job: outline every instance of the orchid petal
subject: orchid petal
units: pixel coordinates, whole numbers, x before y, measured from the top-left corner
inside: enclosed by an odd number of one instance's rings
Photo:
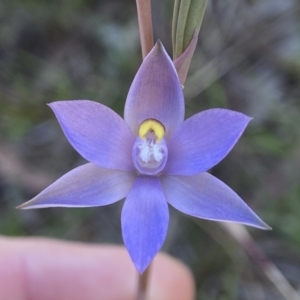
[[[259,218],[236,193],[232,190],[224,183],[210,174],[205,172],[194,176],[167,176],[161,179],[164,193],[167,200],[171,205],[182,212],[195,217],[217,221],[227,221],[239,223],[263,229],[270,229],[270,227]]]
[[[132,189],[126,199],[122,211],[122,229],[124,242],[133,262],[140,273],[143,273],[161,247],[165,239],[167,232],[169,218],[168,207],[166,200],[163,193],[160,180],[156,177],[146,176],[139,176],[136,179]]]
[[[134,79],[128,94],[125,106],[124,118],[131,129],[134,135],[137,135],[140,124],[147,119],[155,119],[162,123],[165,128],[167,137],[184,119],[184,99],[181,87],[176,70],[170,58],[166,52],[162,44],[158,41],[152,50],[144,60]]]
[[[129,171],[134,169],[131,158],[132,147],[134,143],[134,138],[129,128],[122,118],[109,108],[101,104],[87,100],[78,100],[76,101],[64,101],[54,102],[49,105],[54,112],[67,138],[73,147],[87,160],[103,168],[125,170]]]
[[[134,182],[135,175],[129,172],[117,170],[104,169],[93,164],[89,163],[72,170],[63,176],[31,200],[18,207],[18,208],[24,209],[54,207],[87,207],[107,205],[115,202],[127,196]]]
[[[214,166],[218,163],[229,153],[240,137],[251,118],[241,113],[225,109],[210,109],[197,114],[183,122],[172,135],[168,141],[168,161],[163,173],[175,175],[192,175],[206,171]]]

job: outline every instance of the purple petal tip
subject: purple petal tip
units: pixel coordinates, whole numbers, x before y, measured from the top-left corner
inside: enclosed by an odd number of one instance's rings
[[[161,183],[157,177],[151,176],[139,176],[136,180],[130,192],[125,201],[122,212],[122,230],[124,243],[136,268],[141,275],[149,265],[161,247],[165,239],[167,232],[169,217],[168,206],[162,190]]]
[[[157,41],[154,47],[146,57],[138,71],[130,88],[127,98],[124,111],[124,118],[134,134],[137,135],[140,124],[147,119],[153,119],[157,120],[163,124],[166,130],[166,136],[168,136],[184,121],[184,100],[181,85],[174,65],[171,59],[165,50],[161,42]]]

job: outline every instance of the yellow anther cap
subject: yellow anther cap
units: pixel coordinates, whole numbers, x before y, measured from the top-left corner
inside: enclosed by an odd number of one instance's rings
[[[140,125],[139,130],[139,136],[144,139],[146,139],[146,136],[149,131],[153,131],[155,134],[157,138],[157,141],[159,141],[164,137],[165,131],[164,126],[158,121],[153,119],[149,119],[147,120],[146,120]]]

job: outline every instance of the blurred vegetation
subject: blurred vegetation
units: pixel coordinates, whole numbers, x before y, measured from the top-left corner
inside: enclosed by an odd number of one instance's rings
[[[0,3],[0,234],[18,236],[41,235],[51,237],[101,243],[122,243],[120,223],[121,203],[99,208],[71,209],[50,209],[26,211],[16,211],[15,207],[35,195],[61,175],[84,162],[66,141],[52,113],[46,104],[55,100],[72,99],[90,99],[106,104],[122,115],[127,92],[141,61],[135,2],[127,0],[68,0],[64,1],[28,0],[5,0]],[[243,112],[254,118],[240,141],[226,159],[213,169],[212,173],[230,186],[274,229],[270,232],[249,229],[256,241],[296,290],[300,290],[300,117],[300,0],[211,0],[208,5],[200,34],[198,45],[184,90],[187,102],[186,117],[210,107],[224,107]],[[260,270],[232,240],[221,232],[217,224],[188,218],[170,208],[171,220],[164,250],[179,258],[191,267],[196,278],[198,299],[241,300],[282,299]],[[171,52],[171,21],[173,1],[153,0],[153,15],[156,38],[160,38]]]

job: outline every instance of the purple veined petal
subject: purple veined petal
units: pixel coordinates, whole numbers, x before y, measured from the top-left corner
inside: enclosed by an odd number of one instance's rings
[[[122,224],[122,230],[124,243],[139,273],[143,273],[154,257],[160,249],[166,237],[169,219],[168,205],[163,193],[160,180],[156,177],[152,176],[138,176],[135,181],[132,189],[126,199],[123,207],[121,220]]]
[[[163,173],[174,175],[194,175],[208,170],[221,161],[230,151],[236,143],[248,124],[251,118],[241,113],[225,109],[210,109],[197,114],[188,119],[181,124],[179,128],[175,131],[167,142],[168,146],[168,161]]]
[[[18,208],[25,209],[55,207],[88,207],[108,205],[126,197],[131,189],[134,182],[135,176],[133,173],[125,171],[105,169],[93,164],[89,163],[74,169],[67,173],[44,190],[33,199],[19,206]]]
[[[125,170],[129,171],[134,169],[131,157],[132,147],[134,143],[134,138],[128,126],[121,117],[109,108],[99,103],[87,100],[77,100],[75,101],[60,101],[49,104],[56,116],[61,126],[64,133],[71,144],[85,159],[103,168]]]
[[[134,135],[138,135],[138,129],[141,123],[147,119],[155,119],[161,122],[165,128],[167,137],[184,119],[184,99],[180,82],[176,70],[172,61],[159,40],[154,47],[144,60],[134,79],[129,91],[125,105],[124,118],[131,129]]]
[[[162,178],[162,184],[164,193],[168,202],[174,207],[182,212],[195,217],[217,221],[226,221],[239,223],[263,229],[270,229],[270,227],[259,218],[236,193],[232,190],[224,183],[207,172],[191,176],[166,176]]]

